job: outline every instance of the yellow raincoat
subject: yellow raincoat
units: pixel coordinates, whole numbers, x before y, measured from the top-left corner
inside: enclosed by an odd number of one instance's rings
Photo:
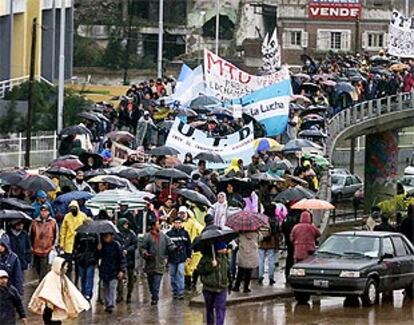
[[[234,173],[236,173],[240,171],[240,166],[239,168],[238,162],[239,158],[233,158],[230,165],[227,168],[224,173],[224,175],[228,175],[230,172],[234,171]]]
[[[183,227],[188,233],[192,243],[196,237],[200,235],[203,229],[202,225],[196,220],[189,215],[191,214],[189,214],[187,219],[183,222]],[[193,252],[192,256],[190,261],[185,263],[185,276],[192,276],[192,275],[194,271],[197,267],[199,262],[200,261],[202,256],[200,252]]]
[[[75,237],[77,228],[78,228],[84,223],[87,218],[86,214],[80,211],[77,201],[73,201],[69,204],[69,208],[72,206],[76,206],[78,209],[78,213],[76,217],[70,212],[66,214],[62,223],[60,231],[60,239],[59,244],[65,253],[71,254],[73,252],[74,244]]]

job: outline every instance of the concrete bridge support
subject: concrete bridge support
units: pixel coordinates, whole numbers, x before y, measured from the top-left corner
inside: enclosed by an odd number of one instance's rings
[[[365,213],[369,213],[372,206],[384,200],[389,199],[396,194],[396,183],[395,181],[398,176],[398,129],[388,131],[370,134],[366,136],[365,164],[364,201],[364,207]]]

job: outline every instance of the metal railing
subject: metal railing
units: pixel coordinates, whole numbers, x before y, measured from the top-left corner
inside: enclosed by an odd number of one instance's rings
[[[18,78],[8,79],[9,80],[0,81],[0,99],[5,97],[6,93],[10,91],[15,87],[29,80],[29,76],[27,75],[28,76],[23,76]],[[45,78],[41,76],[35,76],[36,80],[41,81],[49,85],[50,86],[54,86],[54,84]]]
[[[23,167],[24,163],[24,157],[26,145],[26,137],[21,133],[14,134],[8,134],[7,137],[0,137],[0,170],[19,168]],[[56,131],[52,132],[40,132],[32,136],[31,141],[31,149],[30,153],[31,159],[31,167],[38,167],[47,166],[51,161],[57,157],[57,149],[58,137]]]

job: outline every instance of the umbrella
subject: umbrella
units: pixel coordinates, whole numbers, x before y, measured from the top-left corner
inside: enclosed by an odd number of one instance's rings
[[[125,131],[113,131],[106,134],[106,136],[107,138],[117,142],[130,142],[135,141],[135,136],[130,133],[131,132]]]
[[[311,160],[315,163],[314,164],[318,165],[322,167],[326,167],[331,166],[331,164],[328,159],[320,155],[316,155],[308,153],[304,153],[303,157]]]
[[[297,187],[287,189],[283,191],[276,196],[274,200],[275,201],[283,203],[287,203],[293,201],[298,201],[305,198],[312,198],[316,196],[317,195],[313,192],[303,187],[298,185]]]
[[[335,87],[337,83],[335,81],[329,80],[323,80],[325,81],[321,81],[321,84],[326,86],[329,87]]]
[[[321,116],[317,114],[311,113],[307,115],[306,114],[303,118],[303,121],[306,122],[310,120],[315,121],[323,121],[325,120],[324,117]]]
[[[258,174],[253,174],[250,178],[253,180],[264,182],[281,182],[285,181],[284,179],[276,175],[270,175],[267,173],[256,173]]]
[[[197,169],[197,166],[189,164],[182,164],[175,167],[175,168],[191,176],[192,172]]]
[[[306,117],[306,115],[301,125],[301,129],[303,130],[311,128],[313,126],[318,125],[322,128],[324,127],[325,123],[325,122],[324,118],[319,116],[319,118],[311,117],[310,116],[307,120]]]
[[[233,118],[233,114],[231,110],[227,108],[221,107],[216,107],[211,111],[210,115],[226,116],[232,118]]]
[[[311,148],[320,149],[322,148],[318,145],[308,140],[304,139],[293,139],[295,140],[290,140],[284,147],[283,152],[287,152],[287,153],[291,152],[295,152],[302,151],[304,147],[305,148]]]
[[[158,178],[178,179],[188,179],[189,177],[187,174],[177,169],[173,168],[168,168],[157,171],[154,175],[154,176]]]
[[[145,177],[149,177],[154,176],[157,171],[161,170],[161,168],[156,168],[152,166],[148,166],[138,170],[137,175],[138,178]]]
[[[319,130],[304,130],[300,132],[299,133],[298,135],[303,138],[305,137],[314,138],[325,138],[328,136],[321,131]]]
[[[397,63],[392,65],[391,65],[389,69],[389,70],[399,72],[397,71],[402,71],[408,69],[409,67],[409,65],[402,63]]]
[[[366,80],[361,74],[357,74],[352,76],[348,79],[352,82],[366,81]]]
[[[227,226],[238,232],[242,232],[255,231],[262,227],[269,225],[268,217],[264,214],[256,213],[245,211],[241,211],[231,215],[227,219],[226,226]]]
[[[126,179],[124,179],[118,176],[112,175],[98,175],[88,180],[88,183],[106,183],[112,185],[116,187],[130,187],[133,185]]]
[[[82,153],[81,153],[79,157],[80,161],[86,165],[88,164],[88,159],[91,158],[92,158],[94,162],[92,168],[92,169],[96,169],[102,167],[103,163],[103,157],[96,153],[90,152],[86,152],[86,151]]]
[[[0,175],[0,179],[1,179],[5,182],[11,185],[13,185],[17,184],[24,179],[30,175],[26,172],[27,171],[21,170],[17,171],[7,172],[2,172]]]
[[[224,161],[220,155],[210,152],[200,152],[193,158],[196,160],[203,160],[214,163],[224,163]]]
[[[195,111],[191,109],[182,109],[180,110],[179,111],[178,116],[195,117],[199,116],[197,115],[199,114]],[[172,120],[171,122],[173,122]]]
[[[170,168],[174,168],[182,164],[181,160],[178,157],[174,156],[167,156],[165,160],[165,167]]]
[[[33,207],[25,201],[20,199],[14,198],[2,198],[4,199],[0,199],[0,204],[1,208],[5,209],[9,208],[17,210],[28,211],[33,211],[35,210],[34,207]]]
[[[85,112],[81,112],[83,113],[79,113],[78,116],[86,120],[88,120],[94,122],[100,123],[101,121],[97,116],[91,113]]]
[[[233,186],[235,194],[236,193],[240,193],[243,197],[245,193],[247,196],[251,194],[252,190],[251,184],[246,180],[239,178],[234,177],[236,178],[224,178],[219,181],[218,188],[218,192],[222,191],[227,192],[226,189],[228,184],[230,184]]]
[[[200,95],[192,100],[189,105],[190,108],[200,108],[205,107],[211,105],[217,105],[221,103],[218,99],[212,96],[202,95]]]
[[[56,185],[53,183],[51,179],[43,175],[30,175],[30,176],[24,179],[17,184],[19,186],[23,188],[24,189],[29,190],[33,192],[38,192],[36,191],[42,190],[46,192],[53,191],[56,189]]]
[[[50,166],[53,167],[61,167],[73,170],[76,170],[81,168],[85,165],[78,159],[78,157],[73,155],[69,155],[67,156],[63,156],[53,161],[52,162]]]
[[[214,203],[216,200],[216,196],[210,187],[202,181],[196,181],[195,183],[195,187],[198,187],[202,193],[206,196],[211,203]]]
[[[74,191],[64,194],[61,195],[56,198],[55,202],[67,204],[74,200],[76,201],[81,200],[88,200],[94,197],[95,196],[91,193],[86,191]]]
[[[72,176],[76,176],[76,174],[73,170],[63,167],[55,166],[53,166],[51,167],[45,171],[46,173],[54,175],[61,175]]]
[[[383,56],[377,55],[370,57],[370,61],[374,64],[381,65],[381,64],[385,64],[389,63],[390,60],[387,58]]]
[[[278,160],[271,163],[270,168],[271,171],[283,170],[284,171],[293,169],[293,166],[289,160],[285,159],[281,160]]]
[[[4,221],[3,222],[10,220],[20,220],[20,219],[28,221],[32,221],[32,218],[31,218],[25,213],[21,211],[15,210],[0,210],[0,221]]]
[[[149,154],[155,156],[176,155],[179,155],[180,152],[177,150],[173,148],[166,146],[161,146],[156,148],[155,148],[150,151]]]
[[[210,201],[207,198],[207,197],[200,193],[196,191],[187,189],[180,189],[179,191],[178,189],[178,194],[190,201],[194,203],[197,203],[206,206],[210,207],[211,205]]]
[[[94,115],[98,117],[99,119],[108,123],[111,123],[111,120],[104,115],[99,111],[99,113],[96,109],[91,113]]]
[[[98,168],[100,169],[90,170],[85,172],[84,175],[85,179],[88,179],[97,176],[105,175],[109,175],[108,173],[108,169]]]
[[[320,86],[314,83],[308,82],[306,82],[301,85],[301,88],[305,90],[305,91],[314,92],[318,91],[320,88]]]
[[[286,180],[294,183],[297,183],[293,185],[300,185],[306,188],[308,187],[308,183],[303,179],[299,177],[291,175],[285,175]]]
[[[299,101],[303,101],[305,103],[311,103],[311,101],[308,97],[301,95],[293,95],[291,101],[294,102]]]
[[[97,220],[81,225],[76,231],[77,233],[92,234],[104,234],[109,233],[114,234],[119,233],[118,229],[116,227],[111,221],[107,220]]]
[[[303,73],[298,73],[294,75],[293,76],[293,77],[299,79],[309,80],[312,78],[308,75]]]
[[[340,82],[335,86],[335,90],[338,94],[345,93],[351,93],[355,91],[355,87],[350,84],[351,83],[345,82]]]
[[[137,178],[150,176],[151,175],[147,175],[143,176],[144,174],[142,169],[138,169],[131,167],[127,167],[127,168],[120,171],[116,174],[120,177],[128,179],[132,179]],[[155,172],[158,169],[150,168],[148,169],[152,170],[154,174]]]
[[[167,121],[162,121],[162,122],[158,124],[158,128],[161,130],[163,130],[169,132],[172,127],[172,126],[174,122],[175,121],[165,120]]]
[[[335,209],[335,206],[333,205],[329,202],[324,200],[316,199],[307,199],[305,198],[296,203],[291,207],[292,209],[307,210],[330,210]]]
[[[81,125],[77,125],[73,126],[70,126],[63,129],[60,133],[62,135],[79,135],[84,134],[91,135],[91,134],[90,130],[85,127]]]
[[[257,152],[264,151],[280,151],[283,149],[283,145],[279,144],[276,140],[269,138],[259,138],[254,141],[254,146]]]
[[[119,210],[119,204],[120,202],[128,204],[129,209],[141,209],[145,207],[146,203],[146,199],[150,200],[155,197],[152,193],[140,191],[130,191],[123,189],[118,189],[114,190],[107,190],[96,195],[86,203],[86,207],[93,209],[104,209]]]
[[[192,247],[193,251],[197,252],[198,251],[202,251],[202,252],[210,250],[212,245],[216,242],[224,242],[229,243],[234,239],[238,237],[238,234],[231,229],[222,229],[218,227],[213,227],[204,231],[198,236],[194,240]]]
[[[322,106],[309,106],[308,108],[302,111],[300,115],[302,116],[306,116],[311,114],[312,115],[324,113],[326,112],[327,108]],[[316,115],[320,117],[322,116]]]

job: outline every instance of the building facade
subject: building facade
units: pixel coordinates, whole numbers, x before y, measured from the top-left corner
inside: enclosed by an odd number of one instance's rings
[[[73,47],[73,9],[72,0],[0,0],[0,81],[7,81],[13,79],[23,79],[27,78],[30,72],[30,65],[31,49],[33,30],[33,21],[36,17],[36,35],[35,74],[38,79],[41,77],[51,82],[57,79],[58,75],[60,31],[60,9],[63,2],[65,6],[66,15],[65,56],[65,78],[69,80],[72,75]]]

